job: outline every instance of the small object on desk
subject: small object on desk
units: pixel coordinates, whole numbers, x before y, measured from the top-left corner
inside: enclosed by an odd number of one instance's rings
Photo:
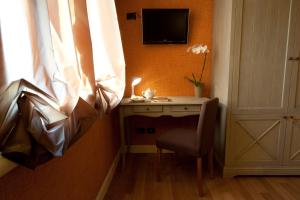
[[[152,99],[155,95],[156,90],[155,90],[148,88],[148,89],[142,92],[142,95],[147,99]]]
[[[157,102],[167,102],[171,101],[171,99],[167,97],[157,96],[158,97],[154,97],[153,96],[152,101]]]
[[[130,101],[136,103],[141,103],[145,102],[145,98],[141,96],[136,96],[132,98],[131,97]]]

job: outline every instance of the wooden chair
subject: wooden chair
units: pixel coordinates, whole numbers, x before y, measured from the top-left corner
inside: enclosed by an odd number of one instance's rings
[[[160,164],[161,150],[166,149],[174,151],[179,153],[183,153],[197,157],[197,177],[199,197],[203,195],[202,167],[202,158],[204,155],[208,155],[208,162],[211,178],[213,175],[213,150],[214,134],[214,130],[218,107],[218,98],[214,98],[204,103],[201,108],[197,129],[198,130],[182,129],[173,129],[166,132],[156,139],[157,153],[157,162],[156,166],[157,180],[161,180],[160,173]]]

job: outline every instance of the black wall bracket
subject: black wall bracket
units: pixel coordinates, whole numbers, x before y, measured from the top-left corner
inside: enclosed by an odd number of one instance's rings
[[[127,18],[127,20],[136,20],[136,16],[137,16],[136,12],[130,12],[126,14]]]

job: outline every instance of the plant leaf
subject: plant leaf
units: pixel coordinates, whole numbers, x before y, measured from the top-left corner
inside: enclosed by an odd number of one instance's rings
[[[184,78],[193,84],[195,84],[195,81],[191,79],[190,78],[185,76]]]
[[[196,78],[193,72],[192,75],[192,76],[195,82],[198,80]]]

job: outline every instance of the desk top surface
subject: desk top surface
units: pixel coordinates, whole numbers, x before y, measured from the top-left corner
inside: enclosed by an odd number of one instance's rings
[[[200,105],[204,103],[205,101],[209,100],[209,98],[203,97],[200,98],[191,96],[166,96],[169,100],[170,101],[161,100],[163,101],[157,100],[146,100],[142,102],[135,102],[133,101],[129,98],[123,98],[120,104],[122,106],[127,106],[146,105]]]

